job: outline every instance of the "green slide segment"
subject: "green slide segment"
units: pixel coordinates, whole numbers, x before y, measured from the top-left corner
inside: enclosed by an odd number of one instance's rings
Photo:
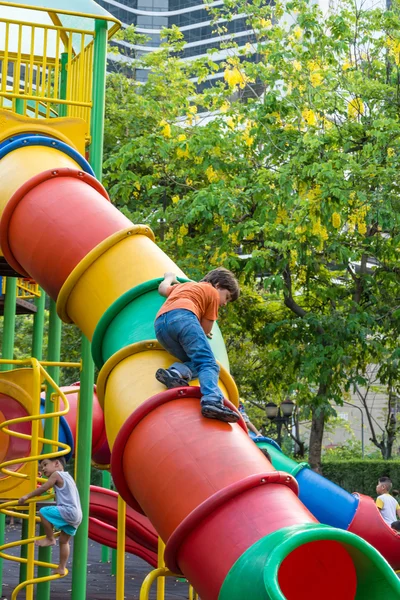
[[[119,350],[127,346],[138,342],[155,339],[155,335],[153,323],[156,315],[165,300],[157,291],[162,278],[157,278],[136,286],[124,294],[108,308],[98,323],[93,337],[92,348],[93,359],[100,369],[106,361]],[[213,328],[213,338],[209,341],[214,354],[219,362],[229,371],[229,362],[225,346],[219,327],[216,323]],[[190,281],[178,278],[180,282]]]
[[[290,474],[295,478],[298,472],[305,468],[310,468],[307,462],[298,463],[292,459],[287,456],[281,451],[273,445],[267,442],[257,441],[257,446],[268,451],[271,457],[274,468],[280,471],[286,472]]]
[[[383,557],[369,544],[354,534],[319,524],[308,524],[281,529],[260,540],[246,551],[235,563],[228,574],[221,588],[218,600],[242,600],[246,598],[253,600],[295,600],[306,597],[310,600],[324,600],[324,590],[327,597],[332,598],[332,581],[343,581],[345,573],[338,567],[337,578],[320,582],[317,595],[310,590],[309,596],[296,586],[300,577],[304,586],[305,579],[309,576],[310,586],[316,583],[313,574],[313,560],[318,562],[318,545],[312,550],[313,542],[337,542],[347,552],[353,563],[356,576],[356,591],[350,596],[356,600],[398,600],[400,596],[400,581]],[[299,550],[303,546],[307,546],[305,555],[309,561],[309,566],[305,569],[300,565],[296,574],[296,562],[290,573],[290,594],[285,596],[278,582],[280,567],[293,551]]]

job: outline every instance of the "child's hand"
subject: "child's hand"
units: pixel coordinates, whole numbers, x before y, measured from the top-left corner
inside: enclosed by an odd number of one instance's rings
[[[28,499],[28,495],[26,495],[19,498],[18,503],[18,505],[22,505],[26,504],[26,503]]]
[[[168,272],[164,273],[164,280],[166,280],[171,284],[175,283],[179,283],[176,277],[176,274],[172,272]]]

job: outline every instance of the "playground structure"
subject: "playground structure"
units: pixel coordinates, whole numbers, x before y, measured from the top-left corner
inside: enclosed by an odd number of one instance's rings
[[[3,371],[13,366],[22,367],[0,374],[0,391],[8,396],[0,407],[1,463],[0,497],[7,501],[1,509],[13,513],[17,498],[36,487],[38,455],[71,453],[74,431],[78,431],[75,450],[76,476],[84,517],[74,544],[72,600],[86,598],[87,534],[118,549],[116,599],[124,599],[124,550],[131,550],[158,567],[144,584],[141,599],[146,600],[151,582],[159,577],[158,600],[162,600],[162,577],[174,574],[186,577],[203,600],[242,600],[249,597],[279,600],[399,598],[400,584],[392,569],[376,550],[352,533],[319,523],[298,498],[298,484],[292,473],[274,468],[249,438],[243,419],[236,426],[202,418],[199,408],[200,389],[196,386],[165,391],[153,376],[158,367],[167,367],[172,359],[156,341],[152,322],[164,299],[156,291],[165,271],[173,271],[184,281],[187,277],[155,243],[152,231],[145,225],[134,225],[111,204],[101,178],[105,77],[107,38],[119,27],[114,19],[92,1],[46,2],[39,8],[32,2],[0,2],[0,6],[13,7],[16,17],[0,18],[0,83],[0,269],[8,276],[4,309]],[[38,298],[31,360],[12,361],[16,282],[9,273],[36,281],[43,291]],[[36,519],[36,501],[25,509],[21,584],[13,593],[12,600],[25,588],[27,600],[33,598],[33,585],[40,585],[40,600],[50,598],[50,581],[60,576],[48,574],[51,561],[47,548],[35,562],[33,542]],[[58,387],[60,317],[65,323],[75,323],[83,333],[79,403],[74,385],[64,391]],[[231,409],[238,405],[238,393],[231,374],[222,335],[215,325],[212,348],[221,366],[220,386]],[[89,489],[91,455],[105,469],[109,459],[118,494]],[[40,332],[45,293],[50,296],[49,361],[41,361]],[[103,411],[106,437],[97,422],[92,442],[93,407],[97,416],[100,405]],[[100,371],[96,389],[99,405],[94,400],[93,359]],[[44,404],[41,400],[42,380],[47,383]],[[30,14],[17,19],[19,6]]]

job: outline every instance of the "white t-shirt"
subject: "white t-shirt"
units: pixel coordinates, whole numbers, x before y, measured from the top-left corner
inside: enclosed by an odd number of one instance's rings
[[[376,506],[380,509],[381,515],[387,524],[390,525],[397,520],[397,515],[396,511],[400,508],[400,506],[397,501],[394,497],[387,493],[379,496],[376,500]]]

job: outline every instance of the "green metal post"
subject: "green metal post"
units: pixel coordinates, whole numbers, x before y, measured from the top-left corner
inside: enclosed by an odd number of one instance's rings
[[[96,20],[95,29],[94,56],[94,70],[92,100],[93,100],[93,106],[91,118],[91,127],[92,141],[90,151],[90,161],[96,175],[97,179],[101,180],[102,176],[103,147],[104,129],[104,115],[105,93],[106,70],[107,50],[107,23],[104,21]]]
[[[112,576],[116,576],[117,572],[117,550],[112,548],[111,570],[111,574]]]
[[[77,471],[77,483],[82,506],[83,519],[75,537],[72,576],[72,600],[86,600],[88,537],[89,496],[91,461],[92,427],[94,368],[89,342],[83,335],[82,340],[82,366],[78,426]],[[107,25],[105,21],[96,20],[93,61],[93,89],[92,93],[93,107],[91,117],[91,132],[92,140],[90,156],[90,161],[97,178],[101,181],[102,169],[104,121],[105,86],[107,51]]]
[[[7,277],[6,282],[6,289],[4,307],[3,341],[2,354],[2,359],[12,359],[14,351],[15,326],[16,314],[16,288],[17,282],[16,278]],[[0,367],[0,371],[7,371],[12,369],[12,365],[2,364]]]
[[[14,351],[15,324],[16,314],[16,285],[17,281],[15,278],[7,277],[6,284],[6,290],[4,306],[3,329],[2,359],[12,359]],[[5,543],[5,514],[0,514],[0,546]],[[3,579],[3,559],[0,559],[0,596],[2,595]],[[0,367],[1,372],[2,371],[12,370],[12,365],[2,364]]]
[[[111,475],[109,471],[103,470],[101,474],[102,483],[102,487],[108,489],[110,489],[111,485]],[[101,562],[105,563],[109,562],[110,558],[110,549],[108,546],[102,545],[101,550]]]
[[[68,54],[69,53],[65,52],[61,54],[60,69],[60,99],[66,99],[68,73],[67,72]],[[58,112],[60,117],[66,117],[68,108],[66,104],[60,104]]]
[[[44,319],[45,317],[45,305],[46,295],[44,291],[40,288],[40,297],[35,298],[35,305],[38,311],[34,314],[33,325],[32,350],[32,356],[38,359],[38,360],[42,360],[43,352]]]
[[[61,333],[62,324],[57,314],[55,301],[50,300],[49,323],[48,346],[47,357],[49,361],[60,362]],[[38,584],[37,589],[37,597],[41,600],[50,600],[50,581],[46,581]],[[39,560],[45,562],[52,562],[52,547],[39,547]],[[45,407],[45,413],[55,412],[51,398],[52,389],[48,389],[46,394]],[[59,382],[59,367],[51,366],[46,369],[57,385]],[[44,436],[51,439],[52,435],[52,419],[46,419],[44,429]],[[38,577],[44,577],[51,574],[50,569],[45,567],[38,567]],[[56,449],[50,445],[44,443],[43,452],[49,452]],[[43,533],[41,528],[41,534]]]
[[[82,335],[82,368],[80,386],[78,429],[78,440],[76,452],[76,481],[81,501],[83,518],[74,540],[74,546],[72,576],[72,600],[86,600],[87,567],[88,543],[89,504],[90,492],[91,460],[92,430],[92,424],[94,380],[94,365],[91,355],[90,342]]]
[[[41,293],[40,297],[35,298],[35,305],[38,311],[34,314],[33,323],[32,350],[32,356],[42,361],[43,349],[44,319],[45,309],[45,300],[46,296],[44,291],[40,289]],[[27,538],[28,534],[28,520],[24,519],[22,521],[21,539],[23,540]],[[20,567],[19,581],[21,583],[26,580],[26,564],[21,562]],[[27,558],[28,545],[22,545],[20,553],[21,558]]]
[[[5,514],[1,513],[0,514],[0,546],[4,544],[5,542]],[[0,562],[0,596],[3,596],[2,592],[3,582],[3,559],[1,559]]]

